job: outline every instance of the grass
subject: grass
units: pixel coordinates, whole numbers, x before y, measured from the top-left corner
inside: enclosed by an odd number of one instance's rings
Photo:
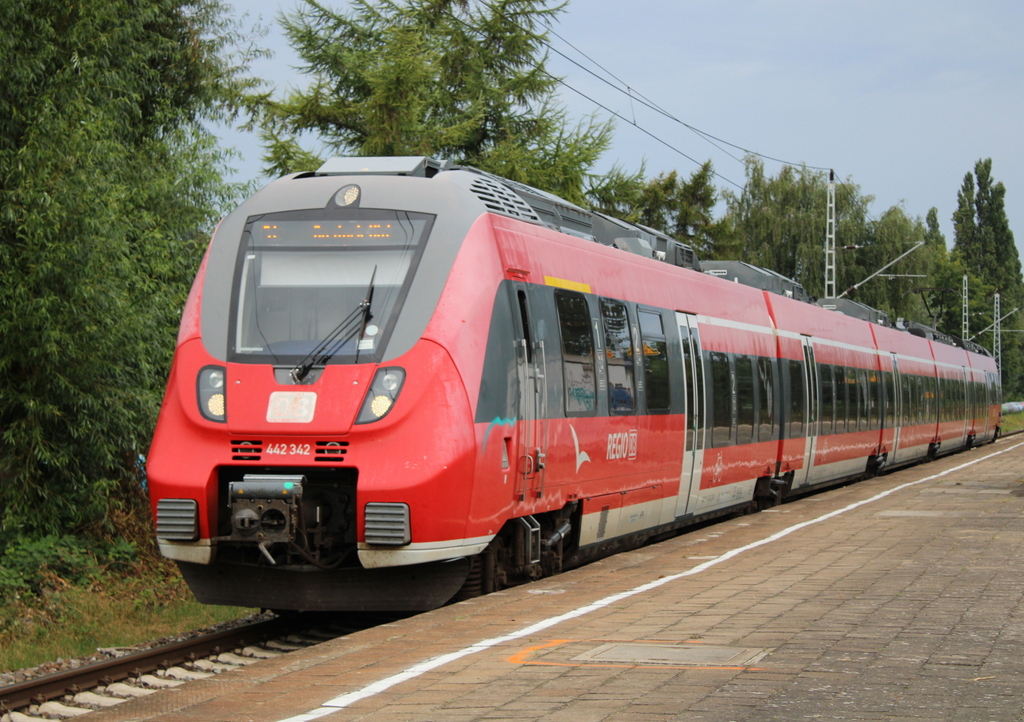
[[[0,612],[7,623],[0,635],[0,670],[14,670],[58,659],[90,656],[98,648],[128,646],[204,627],[245,616],[259,610],[236,607],[222,607],[203,605],[196,602],[172,565],[160,564],[139,574],[128,576],[107,575],[87,585],[73,586],[53,577],[41,597],[24,602],[19,600],[5,601]]]
[[[89,657],[99,648],[129,646],[149,642],[246,616],[258,611],[250,608],[199,605],[172,562],[158,555],[148,503],[141,494],[137,500],[112,505],[103,526],[84,531],[80,536],[16,538],[8,536],[0,546],[0,672],[34,666],[61,658]]]
[[[1014,414],[1003,414],[1001,424],[1001,433],[1004,435],[1017,432],[1024,430],[1024,413],[1018,413]]]

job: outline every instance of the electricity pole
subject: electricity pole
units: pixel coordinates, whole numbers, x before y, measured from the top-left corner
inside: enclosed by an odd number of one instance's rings
[[[830,170],[828,189],[825,253],[825,298],[836,298],[836,252],[835,243],[836,239],[835,216],[835,191],[834,170]]]

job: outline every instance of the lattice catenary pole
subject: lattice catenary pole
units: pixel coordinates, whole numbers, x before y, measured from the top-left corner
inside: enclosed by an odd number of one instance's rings
[[[1001,356],[1001,320],[1000,295],[997,291],[994,296],[994,316],[996,320],[994,327],[994,353],[997,366],[1001,371],[1002,367]]]
[[[835,243],[836,239],[835,216],[835,190],[834,171],[830,169],[828,188],[827,213],[825,248],[825,298],[836,298],[836,254]]]
[[[969,304],[968,287],[968,276],[965,272],[963,276],[962,305],[962,338],[965,339],[969,338],[969,313],[968,308]]]

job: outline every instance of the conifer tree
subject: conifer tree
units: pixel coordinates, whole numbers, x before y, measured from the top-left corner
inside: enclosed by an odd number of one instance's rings
[[[1020,259],[1005,211],[1005,187],[1002,182],[994,182],[992,176],[992,162],[990,158],[976,161],[973,173],[967,173],[958,194],[958,204],[953,216],[955,238],[953,255],[969,275],[970,307],[977,314],[978,327],[983,328],[994,322],[993,295],[999,291],[1003,314],[1024,306],[1024,282],[1022,278]],[[1004,396],[1016,398],[1024,395],[1024,353],[1019,333],[1009,333],[1002,336],[1002,351]],[[1002,329],[1013,330],[1021,328],[1021,315],[1018,311],[1001,323]],[[975,339],[989,348],[994,347],[994,339],[990,333]]]
[[[496,0],[487,3],[468,0],[355,0],[350,11],[336,11],[314,0],[306,0],[299,10],[283,20],[288,37],[305,64],[302,71],[309,76],[310,86],[266,106],[264,120],[267,172],[275,175],[306,169],[316,155],[432,155],[451,159],[553,192],[571,201],[582,203],[586,174],[610,141],[611,125],[591,117],[574,126],[556,103],[557,80],[545,70],[544,27],[564,7],[545,0]],[[302,150],[298,137],[311,134],[321,149]]]

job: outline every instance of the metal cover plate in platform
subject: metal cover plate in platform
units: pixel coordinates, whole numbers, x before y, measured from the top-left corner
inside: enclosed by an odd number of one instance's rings
[[[615,662],[638,664],[654,664],[720,666],[743,666],[755,663],[769,652],[761,648],[744,648],[698,644],[653,644],[631,643],[609,643],[572,658],[572,661]]]

